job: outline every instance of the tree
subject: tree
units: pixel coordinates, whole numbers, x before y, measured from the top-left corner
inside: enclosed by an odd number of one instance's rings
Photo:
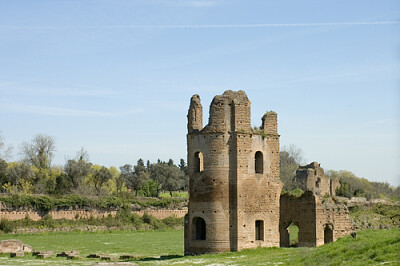
[[[143,160],[139,158],[136,165],[132,166],[133,165],[125,164],[124,166],[120,167],[121,174],[124,178],[128,187],[129,188],[134,191],[136,196],[138,195],[138,191],[142,189],[145,185],[149,177],[149,174]]]
[[[0,187],[4,184],[8,182],[8,178],[7,173],[8,165],[6,161],[2,159],[0,159]]]
[[[125,177],[120,173],[116,179],[115,182],[116,187],[116,191],[117,193],[121,192],[123,188],[125,183],[126,183]]]
[[[298,187],[295,183],[294,178],[299,165],[304,163],[303,154],[301,150],[292,144],[288,147],[282,147],[280,154],[280,178],[284,185],[284,190],[292,190]]]
[[[186,164],[184,159],[180,159],[180,164],[178,166],[179,168],[184,174],[183,186],[182,189],[187,191],[188,190],[189,180],[188,172],[188,168]]]
[[[166,173],[165,181],[162,185],[162,188],[170,192],[170,196],[172,197],[172,191],[180,190],[184,185],[185,177],[185,176],[184,172],[174,165],[168,165],[168,167]]]
[[[13,185],[17,185],[19,184],[21,179],[23,179],[27,181],[34,182],[35,175],[34,172],[31,167],[25,163],[21,162],[12,162],[8,164],[8,169],[7,173],[8,181]]]
[[[125,165],[120,167],[120,173],[121,179],[123,179],[127,185],[128,188],[133,189],[134,189],[133,183],[133,166],[129,164],[125,164]]]
[[[167,172],[168,165],[158,160],[158,162],[154,164],[151,165],[150,170],[150,179],[152,179],[156,184],[156,197],[158,197],[163,184],[164,184],[166,180]]]
[[[95,188],[98,194],[100,194],[102,188],[105,183],[112,178],[112,174],[109,169],[103,166],[99,169],[95,169],[93,174],[92,176],[92,180]]]
[[[64,180],[63,180],[65,187],[66,191],[64,192],[69,192],[73,189],[76,189],[80,187],[85,182],[85,178],[89,176],[92,170],[92,164],[87,162],[82,158],[81,159],[77,161],[73,160],[68,160],[64,168],[64,171],[66,175],[66,179]]]
[[[132,178],[131,183],[135,191],[136,195],[139,190],[143,188],[149,178],[149,174],[145,165],[144,166],[144,161],[140,158],[137,162],[137,163],[134,167],[133,177]]]
[[[4,142],[4,138],[1,133],[1,130],[0,133],[0,159],[5,160],[9,159],[11,157],[13,148],[10,144],[10,146],[6,146]]]
[[[42,168],[46,169],[50,169],[51,164],[51,160],[54,155],[55,150],[56,150],[54,138],[43,134],[39,134],[34,137],[30,143],[24,142],[22,145],[22,153],[24,157],[24,160],[39,169]]]
[[[157,191],[156,196],[158,197],[161,189],[169,191],[172,197],[172,191],[178,190],[184,186],[185,175],[183,171],[179,169],[176,165],[159,161],[157,163],[152,165],[150,173],[150,178],[156,182],[157,186]]]

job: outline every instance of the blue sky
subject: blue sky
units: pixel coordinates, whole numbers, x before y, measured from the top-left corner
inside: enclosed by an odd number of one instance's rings
[[[12,144],[15,148],[13,160],[19,160],[18,148],[23,141],[30,141],[38,132],[55,137],[57,149],[53,164],[63,164],[83,146],[88,151],[92,162],[108,166],[120,166],[126,163],[135,163],[140,157],[150,161],[186,158],[186,116],[190,98],[194,94],[199,94],[202,100],[205,124],[208,118],[208,108],[213,96],[228,90],[245,90],[252,103],[252,125],[259,125],[264,111],[271,110],[278,112],[281,146],[293,144],[302,149],[307,162],[318,161],[324,169],[347,170],[371,180],[400,184],[400,2],[387,0],[306,1],[202,0],[64,0],[16,1],[0,0],[0,128],[7,144]]]

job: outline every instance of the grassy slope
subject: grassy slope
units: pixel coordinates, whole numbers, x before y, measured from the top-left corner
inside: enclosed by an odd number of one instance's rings
[[[162,263],[173,264],[206,265],[214,263],[250,265],[263,264],[306,265],[365,265],[385,263],[391,265],[400,265],[400,229],[391,230],[371,230],[359,232],[356,240],[349,237],[344,237],[333,243],[316,248],[262,248],[251,250],[245,250],[241,252],[230,252],[222,254],[210,254],[198,256],[191,256],[183,257],[183,230],[171,231],[121,232],[81,233],[77,232],[71,233],[60,233],[21,235],[0,235],[0,239],[7,239],[14,238],[19,239],[39,250],[53,250],[57,252],[69,250],[80,250],[82,255],[85,256],[90,253],[104,253],[116,255],[127,254],[135,254],[143,256],[142,261],[135,261],[140,264],[151,264]],[[30,255],[20,259],[0,257],[0,264],[14,265],[19,264],[25,264],[38,265],[42,263],[58,265],[65,264],[91,264],[99,260],[85,259],[72,262],[62,258],[54,258],[47,260],[34,259]]]

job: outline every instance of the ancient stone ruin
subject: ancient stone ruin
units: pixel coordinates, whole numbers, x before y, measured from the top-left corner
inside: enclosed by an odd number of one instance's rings
[[[346,206],[339,208],[329,200],[329,205],[319,197],[327,191],[332,195],[333,183],[325,187],[325,181],[319,172],[324,170],[318,166],[307,172],[305,185],[308,191],[308,182],[313,183],[315,189],[298,198],[287,196],[281,196],[282,184],[280,180],[279,155],[279,135],[277,131],[277,113],[270,111],[263,115],[261,129],[252,129],[250,118],[251,104],[244,91],[227,91],[222,95],[215,96],[210,106],[209,123],[203,128],[203,113],[199,95],[194,95],[191,99],[188,115],[188,127],[187,142],[189,185],[189,200],[188,213],[185,217],[185,254],[194,254],[233,251],[237,251],[247,248],[289,246],[288,226],[293,223],[299,227],[299,246],[316,246],[336,240],[340,236],[351,233],[351,226]]]
[[[298,170],[296,171],[296,175],[295,180],[297,184],[300,184],[300,188],[306,191],[311,191],[315,194],[319,196],[324,196],[328,195],[331,196],[335,196],[335,191],[340,185],[339,181],[325,177],[324,171],[320,166],[320,164],[316,162],[312,162],[311,164],[304,166],[300,166]]]
[[[21,241],[19,240],[11,239],[9,240],[4,240],[0,241],[0,253],[5,253],[16,254],[16,256],[21,257],[19,256],[24,256],[24,253],[31,253],[33,250],[31,246],[25,244]]]

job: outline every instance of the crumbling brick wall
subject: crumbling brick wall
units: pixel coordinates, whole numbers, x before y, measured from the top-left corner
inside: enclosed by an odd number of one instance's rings
[[[316,162],[313,162],[308,165],[304,166],[299,166],[299,168],[296,172],[295,182],[299,184],[301,189],[305,191],[311,191],[315,194],[321,196],[328,195],[332,197],[336,195],[335,191],[340,185],[338,181],[325,177],[324,170],[320,166],[320,164]]]
[[[188,133],[187,137],[188,153],[189,195],[189,210],[185,222],[185,254],[232,251],[261,246],[279,246],[279,198],[282,185],[279,179],[279,136],[277,132],[277,118],[275,112],[267,113],[263,119],[263,132],[254,133],[251,128],[250,113],[251,104],[246,95],[243,91],[227,91],[222,95],[215,96],[210,106],[209,123],[203,128],[196,117],[202,109],[199,96],[195,94],[192,98],[188,113]],[[200,234],[204,228],[205,234]],[[258,164],[256,167],[256,155]]]
[[[262,124],[259,130],[251,130],[251,103],[243,91],[227,91],[222,95],[215,96],[210,106],[208,125],[202,126],[202,107],[199,95],[194,95],[191,99],[188,114],[187,155],[189,182],[189,196],[188,213],[185,217],[185,254],[192,254],[234,251],[257,247],[287,246],[289,244],[287,228],[292,222],[300,227],[299,238],[300,246],[316,246],[328,241],[334,241],[337,237],[349,232],[348,214],[345,209],[322,206],[319,195],[333,195],[338,184],[324,176],[323,169],[315,162],[298,170],[298,180],[308,192],[298,199],[281,195],[282,184],[280,180],[279,137],[277,130],[277,114],[271,110],[262,117]]]
[[[298,245],[301,247],[313,247],[322,245],[337,240],[337,238],[350,234],[353,230],[352,222],[349,217],[349,210],[345,204],[335,202],[332,198],[328,197],[322,198],[316,195],[311,191],[307,191],[299,198],[287,195],[281,195],[280,210],[280,247],[289,247],[289,239],[288,226],[292,223],[298,226],[299,230],[298,237]]]

